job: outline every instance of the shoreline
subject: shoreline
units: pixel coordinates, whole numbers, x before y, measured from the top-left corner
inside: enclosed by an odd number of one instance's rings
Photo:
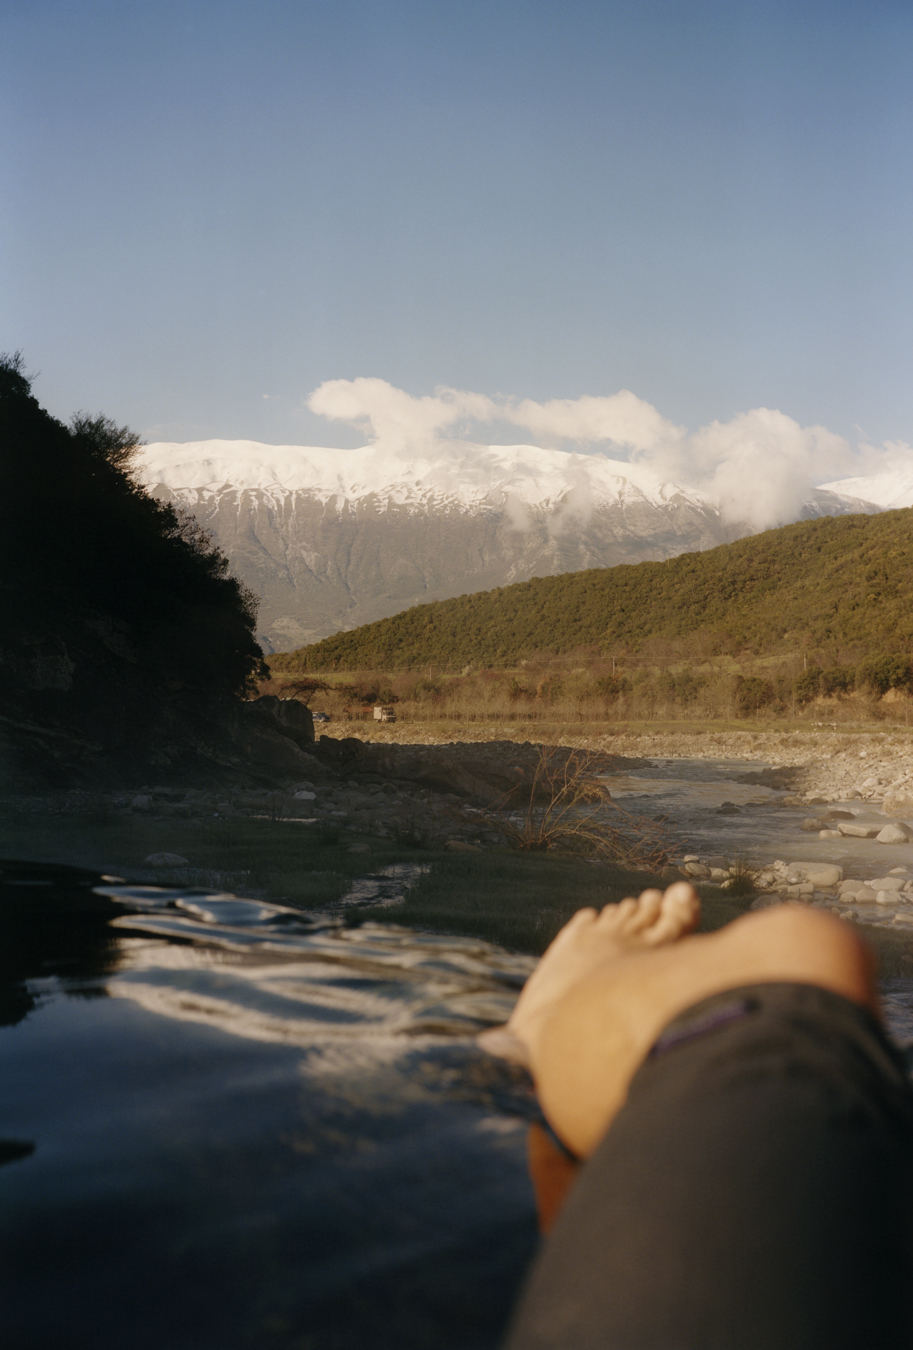
[[[368,723],[330,723],[334,740],[342,730],[368,743],[434,745],[504,741],[560,744],[569,748],[643,759],[736,759],[794,771],[795,789],[806,796],[838,801],[852,798],[880,804],[887,815],[913,816],[913,736],[904,729],[864,730],[817,729],[776,731],[707,729],[643,731],[622,729],[589,733],[572,725],[516,723]]]

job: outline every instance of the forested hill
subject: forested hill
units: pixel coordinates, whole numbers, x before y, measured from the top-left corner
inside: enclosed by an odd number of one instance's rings
[[[637,651],[647,638],[682,639],[703,632],[720,636],[732,647],[773,653],[808,646],[909,653],[913,639],[913,512],[912,508],[870,516],[827,517],[790,525],[700,553],[683,554],[673,559],[555,576],[420,606],[272,659],[272,669],[317,671],[479,666],[510,666],[537,652],[566,653],[583,646]]]

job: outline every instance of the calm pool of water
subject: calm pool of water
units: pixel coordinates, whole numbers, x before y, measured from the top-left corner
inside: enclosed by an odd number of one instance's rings
[[[293,911],[218,894],[122,886],[69,870],[5,866],[0,891],[4,937],[0,967],[0,1268],[5,1343],[19,1350],[75,1345],[122,1350],[226,1350],[251,1346],[322,1350],[495,1347],[536,1241],[534,1206],[525,1163],[525,1126],[537,1113],[526,1074],[483,1055],[472,1043],[475,1032],[505,1018],[533,962],[481,942],[438,938],[378,924],[348,930],[337,921],[309,922]]]

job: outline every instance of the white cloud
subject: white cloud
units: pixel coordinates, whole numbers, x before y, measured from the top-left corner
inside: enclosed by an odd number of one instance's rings
[[[319,415],[360,426],[385,444],[421,445],[454,424],[505,422],[531,431],[537,439],[549,442],[567,440],[590,444],[608,443],[631,449],[647,450],[684,434],[682,429],[669,422],[653,407],[627,390],[611,396],[592,396],[539,403],[532,400],[494,399],[479,394],[443,387],[432,396],[415,397],[381,379],[360,377],[354,380],[334,380],[323,383],[307,400],[308,409]]]
[[[307,406],[314,413],[335,420],[341,420],[365,429],[376,440],[392,448],[422,448],[435,439],[437,432],[467,419],[486,421],[491,419],[491,401],[484,396],[447,389],[439,390],[435,396],[415,397],[381,379],[360,377],[353,380],[335,380],[323,382],[307,401]]]
[[[611,396],[589,396],[538,403],[528,399],[515,403],[508,401],[498,411],[501,419],[530,430],[539,438],[547,440],[569,440],[587,443],[608,443],[637,450],[648,450],[681,437],[685,431],[667,420],[651,405],[627,390]]]
[[[639,457],[656,470],[697,489],[715,501],[726,518],[734,522],[745,522],[757,529],[769,528],[796,519],[813,485],[834,476],[853,462],[849,443],[822,427],[803,428],[793,419],[776,410],[761,408],[740,414],[727,423],[714,422],[678,442]]]
[[[379,378],[325,381],[306,401],[311,412],[360,427],[378,447],[389,451],[439,453],[449,440],[460,438],[473,424],[482,440],[485,428],[506,423],[528,431],[537,444],[574,443],[579,446],[612,448],[614,459],[627,454],[665,479],[696,491],[716,502],[727,519],[763,530],[796,519],[813,486],[845,475],[877,472],[889,463],[910,462],[911,448],[896,441],[877,450],[867,445],[854,452],[846,440],[820,426],[804,427],[782,412],[762,407],[740,414],[727,423],[715,421],[693,433],[670,422],[653,406],[626,389],[612,395],[536,401],[499,398],[443,387],[430,396],[415,397]],[[560,528],[569,528],[586,515],[586,489],[573,493]]]
[[[857,472],[868,474],[909,471],[913,465],[913,446],[905,442],[897,441],[886,441],[879,448],[866,442],[861,443],[859,461],[856,465]]]

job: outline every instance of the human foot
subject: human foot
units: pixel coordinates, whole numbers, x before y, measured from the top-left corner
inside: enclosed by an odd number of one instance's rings
[[[488,1052],[526,1065],[541,1022],[557,1002],[579,981],[601,967],[609,968],[626,954],[671,944],[697,927],[701,904],[691,885],[681,881],[663,891],[645,890],[637,900],[629,898],[598,911],[591,908],[578,911],[552,942],[523,989],[507,1025],[482,1032],[477,1043]]]

